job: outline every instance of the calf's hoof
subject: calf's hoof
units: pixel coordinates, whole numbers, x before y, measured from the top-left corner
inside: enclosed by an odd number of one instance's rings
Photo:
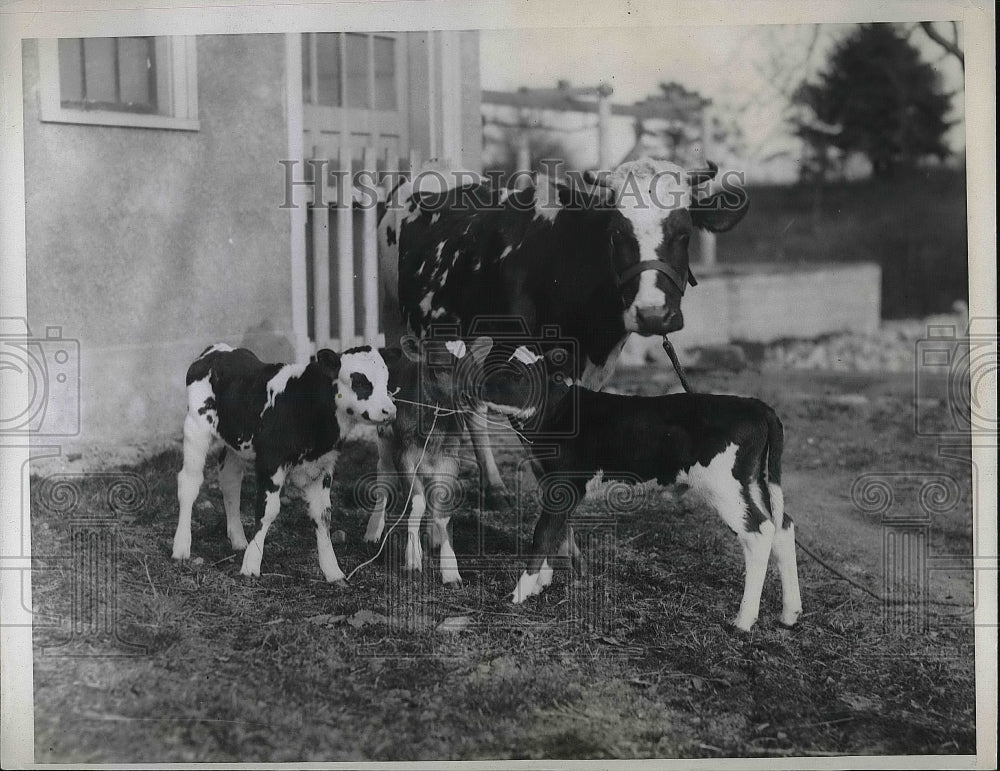
[[[797,628],[799,617],[801,614],[801,610],[794,611],[789,611],[783,612],[778,624],[783,628],[790,629]]]
[[[462,577],[456,569],[452,571],[442,571],[442,585],[453,585],[458,586],[462,584]]]
[[[189,536],[187,539],[175,537],[173,544],[172,558],[176,560],[186,560],[190,558],[191,540]]]
[[[345,578],[342,578],[330,580],[328,579],[331,585],[339,589],[348,589],[349,585]]]
[[[235,534],[237,535],[230,534],[229,536],[232,548],[236,551],[245,551],[248,546],[248,540],[244,534]]]
[[[364,536],[364,541],[368,543],[377,543],[381,538],[384,528],[384,519],[375,519],[373,520],[369,520]]]

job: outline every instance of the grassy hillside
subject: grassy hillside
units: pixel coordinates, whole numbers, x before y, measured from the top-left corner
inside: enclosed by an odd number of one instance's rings
[[[718,237],[719,262],[875,261],[883,267],[882,314],[884,318],[916,317],[948,310],[956,299],[968,300],[966,201],[965,171],[936,169],[904,173],[891,180],[866,180],[826,184],[819,193],[813,185],[765,186],[748,188],[752,208],[736,230]]]

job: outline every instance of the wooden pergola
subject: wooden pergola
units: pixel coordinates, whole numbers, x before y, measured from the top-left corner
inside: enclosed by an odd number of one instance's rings
[[[663,93],[632,104],[611,104],[613,88],[604,82],[595,86],[571,87],[567,81],[559,81],[555,89],[531,88],[523,87],[515,91],[483,90],[481,103],[516,108],[520,110],[539,110],[559,112],[573,112],[597,115],[598,152],[598,168],[609,169],[617,162],[610,157],[611,117],[632,117],[636,122],[636,145],[625,160],[637,152],[646,120],[662,120],[685,124],[698,123],[703,153],[708,154],[710,100],[673,82],[662,85]],[[700,231],[700,255],[704,264],[715,264],[716,255],[714,234]],[[526,124],[520,134],[518,150],[518,168],[525,169],[530,168]]]

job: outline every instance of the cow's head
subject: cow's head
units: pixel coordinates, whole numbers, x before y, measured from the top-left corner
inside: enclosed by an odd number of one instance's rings
[[[396,407],[388,393],[388,367],[379,352],[367,346],[347,350],[340,355],[328,349],[322,349],[316,353],[316,360],[326,374],[334,380],[338,413],[350,420],[363,420],[375,423],[384,423],[395,419]]]
[[[716,167],[712,163],[707,170],[686,171],[676,164],[661,160],[645,159],[622,164],[604,179],[590,178],[605,188],[620,212],[628,220],[639,248],[638,259],[619,269],[620,288],[625,299],[624,323],[626,330],[644,335],[666,334],[683,328],[681,301],[687,285],[696,283],[689,269],[689,241],[695,228],[713,232],[723,232],[733,227],[742,219],[748,207],[745,195],[734,195],[733,191],[722,191],[703,197],[696,197],[696,186],[715,177]]]

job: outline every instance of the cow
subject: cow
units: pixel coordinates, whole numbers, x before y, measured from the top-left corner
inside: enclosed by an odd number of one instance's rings
[[[575,342],[568,373],[588,387],[599,390],[608,382],[628,334],[661,335],[683,328],[681,300],[687,285],[696,283],[689,269],[688,243],[695,228],[717,233],[734,227],[748,210],[747,197],[724,190],[700,198],[692,187],[714,176],[716,168],[689,172],[665,161],[643,160],[620,165],[600,187],[569,186],[542,175],[527,189],[512,191],[477,182],[438,189],[426,191],[422,176],[398,184],[389,194],[377,228],[386,339],[391,346],[406,332],[425,337],[434,326],[457,326],[459,335],[490,334],[498,341],[493,355],[507,356],[498,338],[510,330],[501,322],[517,319],[533,337],[546,327],[559,329],[561,337]],[[510,498],[488,446],[484,420],[467,426],[481,467],[487,506],[503,505]]]
[[[462,581],[448,530],[451,511],[446,503],[454,500],[458,467],[457,456],[463,429],[462,415],[476,400],[477,373],[494,344],[490,337],[480,337],[467,346],[463,340],[423,340],[407,335],[401,339],[402,357],[395,357],[389,373],[397,408],[396,420],[378,427],[379,475],[382,485],[392,478],[410,496],[404,569],[414,571],[423,569],[419,531],[425,511],[430,515],[432,544],[440,545],[440,568],[442,584],[454,584]],[[375,541],[381,537],[385,523],[388,490],[377,489],[375,506],[369,521],[366,540]]]
[[[781,624],[794,625],[802,611],[797,572],[794,523],[785,511],[781,479],[783,427],[775,411],[761,400],[739,396],[691,393],[644,397],[595,392],[572,383],[555,367],[546,373],[547,362],[558,359],[558,348],[544,354],[521,348],[511,359],[507,368],[484,381],[481,397],[487,405],[508,415],[533,443],[528,445],[539,486],[540,515],[535,528],[527,569],[522,574],[513,593],[513,602],[522,603],[551,583],[556,555],[566,556],[579,571],[584,563],[566,522],[585,494],[586,483],[600,472],[604,479],[638,483],[654,480],[662,485],[679,485],[683,496],[696,490],[738,538],[744,554],[745,582],[741,605],[733,625],[747,632],[757,620],[762,589],[770,554],[774,552],[781,581],[783,605]],[[529,430],[523,421],[534,418],[535,430]]]
[[[173,543],[173,559],[184,560],[191,556],[191,509],[202,485],[205,460],[213,444],[224,443],[219,475],[231,547],[245,551],[240,572],[246,576],[259,576],[266,534],[279,513],[281,489],[287,483],[303,492],[315,525],[320,567],[327,582],[345,584],[329,535],[332,476],[345,434],[358,423],[382,424],[395,418],[396,408],[387,391],[388,367],[380,354],[367,345],[339,353],[321,348],[308,364],[263,363],[250,350],[217,344],[207,348],[190,366],[186,376],[188,411],[183,428],[183,466],[177,477],[180,515]],[[255,510],[261,526],[248,546],[240,516],[240,495],[245,463],[253,465],[257,482]]]

